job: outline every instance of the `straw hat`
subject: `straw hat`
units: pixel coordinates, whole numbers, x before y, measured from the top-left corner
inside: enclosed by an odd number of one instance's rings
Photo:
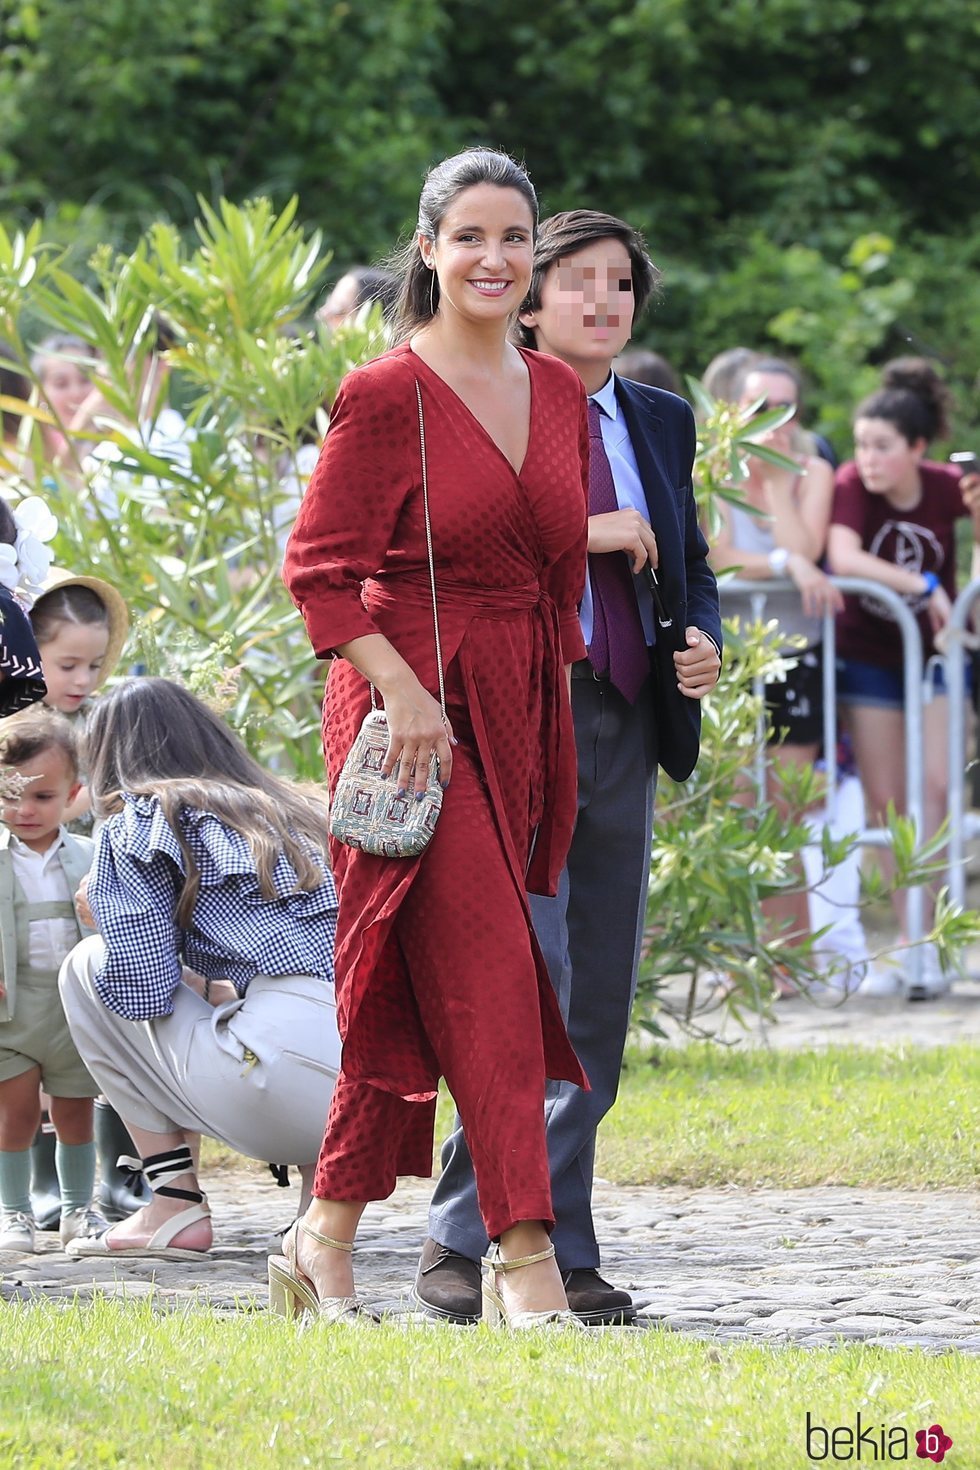
[[[73,586],[86,588],[93,592],[106,607],[108,618],[109,638],[105,657],[99,672],[96,688],[100,687],[113,672],[120,659],[129,629],[129,615],[127,605],[118,590],[107,582],[97,577],[86,575],[77,575],[63,569],[52,568],[44,582],[44,589],[35,602],[35,609],[48,593]]]

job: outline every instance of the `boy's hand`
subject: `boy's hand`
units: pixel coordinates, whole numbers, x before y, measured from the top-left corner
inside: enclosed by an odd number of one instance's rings
[[[687,649],[673,653],[678,680],[678,687],[681,693],[690,699],[700,699],[714,687],[719,677],[721,661],[712,641],[696,627],[688,626],[686,630]]]
[[[659,565],[659,556],[656,538],[648,521],[635,509],[629,508],[588,517],[588,550],[590,554],[624,551],[631,557],[633,574],[639,573],[648,562],[655,570]]]

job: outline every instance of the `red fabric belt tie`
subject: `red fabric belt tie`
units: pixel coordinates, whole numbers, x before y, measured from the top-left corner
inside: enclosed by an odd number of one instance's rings
[[[564,795],[560,754],[562,734],[574,739],[569,716],[563,732],[562,706],[564,680],[557,606],[537,580],[504,588],[456,582],[436,574],[436,590],[444,664],[446,669],[460,650],[468,624],[475,619],[514,621],[532,614],[531,676],[527,686],[528,764],[531,780],[529,821],[538,831],[526,880],[533,891],[547,891],[564,861],[564,853],[554,869],[554,815]],[[417,617],[412,620],[419,629],[418,610],[431,608],[431,592],[427,570],[417,570],[366,580],[361,597],[367,610],[388,612],[410,604]],[[478,697],[478,682],[472,693]]]

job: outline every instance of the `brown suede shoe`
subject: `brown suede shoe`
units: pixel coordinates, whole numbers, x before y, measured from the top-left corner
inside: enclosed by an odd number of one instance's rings
[[[631,1297],[624,1291],[615,1288],[600,1277],[598,1270],[582,1268],[564,1274],[563,1281],[570,1310],[585,1324],[591,1326],[614,1325],[629,1325],[636,1320],[636,1312]]]
[[[413,1293],[414,1299],[426,1313],[460,1325],[474,1325],[480,1320],[482,1310],[481,1287],[481,1275],[479,1263],[454,1252],[431,1238],[426,1238],[420,1258]]]

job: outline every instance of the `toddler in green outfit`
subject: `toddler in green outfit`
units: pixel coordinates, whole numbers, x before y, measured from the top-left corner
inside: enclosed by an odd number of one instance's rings
[[[50,1096],[50,1111],[57,1138],[56,1163],[62,1202],[60,1243],[99,1234],[105,1224],[91,1209],[94,1184],[93,1101],[99,1091],[72,1042],[58,994],[58,972],[65,957],[90,930],[80,923],[73,897],[92,861],[93,842],[66,832],[63,818],[79,792],[78,751],[74,733],[64,717],[38,705],[0,723],[0,765],[28,782],[18,793],[7,790],[0,799],[0,1034],[0,1251],[33,1252],[36,1229],[30,1203],[31,1146],[40,1120],[39,1084]]]

